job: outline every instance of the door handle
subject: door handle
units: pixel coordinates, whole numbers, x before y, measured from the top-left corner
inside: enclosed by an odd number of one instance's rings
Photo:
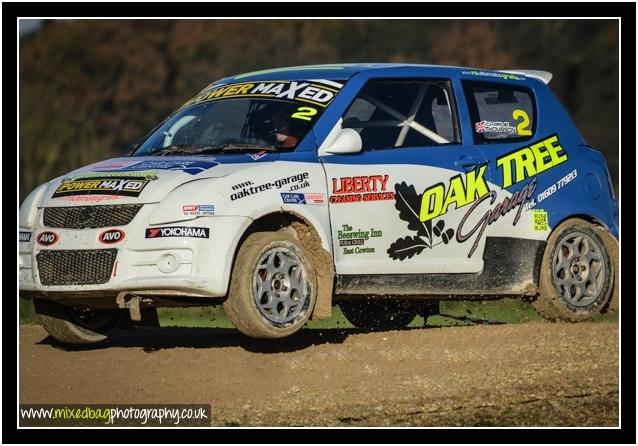
[[[483,159],[471,157],[470,156],[462,155],[454,163],[456,167],[460,167],[467,168],[471,167],[474,168],[483,163],[484,161]]]

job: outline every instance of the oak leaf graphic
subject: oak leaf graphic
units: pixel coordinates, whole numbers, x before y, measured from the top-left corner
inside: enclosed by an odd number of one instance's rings
[[[426,248],[431,247],[420,236],[407,236],[404,238],[400,238],[393,242],[387,252],[393,260],[403,260],[406,258],[410,258],[417,254],[419,254]]]
[[[416,231],[417,235],[426,238],[427,247],[431,247],[432,243],[432,221],[421,222],[419,217],[422,199],[422,194],[417,194],[413,185],[408,186],[405,182],[395,184],[395,207],[399,212],[399,217],[408,223],[408,230]]]

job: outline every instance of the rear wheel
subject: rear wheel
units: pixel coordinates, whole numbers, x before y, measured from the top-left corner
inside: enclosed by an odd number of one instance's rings
[[[574,218],[565,221],[557,227],[549,238],[541,265],[539,289],[539,296],[534,303],[535,308],[544,317],[551,320],[581,321],[598,314],[608,303],[614,285],[615,267],[605,244],[591,224],[583,220]]]
[[[52,301],[40,299],[34,299],[34,307],[40,318],[41,324],[52,337],[61,342],[68,344],[92,344],[106,340],[119,326],[126,315],[126,311],[107,309],[95,310],[63,305]]]
[[[426,302],[421,308],[404,301],[392,300],[383,298],[379,298],[375,300],[341,302],[339,306],[347,320],[358,328],[371,331],[380,330],[380,331],[404,328],[419,314],[426,318],[430,315],[435,314],[438,310],[438,304]]]

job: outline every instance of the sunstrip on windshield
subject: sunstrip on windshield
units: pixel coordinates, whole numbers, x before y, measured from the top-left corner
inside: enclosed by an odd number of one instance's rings
[[[312,81],[280,81],[250,82],[234,84],[216,85],[206,89],[184,104],[182,108],[197,104],[221,99],[242,98],[265,98],[291,100],[310,104],[324,108],[328,106],[343,85],[332,81],[328,84],[316,80]]]

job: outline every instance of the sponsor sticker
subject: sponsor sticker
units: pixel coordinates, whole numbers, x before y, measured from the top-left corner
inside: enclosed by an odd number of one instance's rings
[[[98,239],[101,243],[106,244],[114,244],[124,240],[125,234],[123,230],[117,229],[109,229],[111,230],[104,231],[99,235]]]
[[[495,179],[501,189],[492,191],[485,177],[487,164],[478,165],[475,170],[451,177],[447,183],[438,183],[428,187],[419,196],[413,185],[408,185],[404,182],[395,184],[396,198],[395,208],[399,211],[399,218],[409,223],[407,227],[416,233],[400,238],[391,244],[387,252],[392,259],[403,261],[441,244],[448,244],[453,238],[458,243],[464,243],[473,238],[473,242],[468,253],[468,258],[474,254],[488,226],[512,212],[512,226],[516,225],[524,212],[535,206],[534,196],[540,201],[545,199],[578,176],[576,169],[536,196],[537,175],[567,161],[569,156],[560,144],[557,135],[552,135],[496,158],[497,175]],[[458,209],[467,205],[467,211],[460,219],[456,228],[446,228],[446,223],[443,219],[435,220],[444,216],[451,209]],[[547,213],[541,210],[536,218],[536,212],[532,216],[534,231],[545,231],[549,230]],[[504,196],[500,191],[525,181],[523,185],[509,196]],[[484,201],[489,202],[490,207],[481,215],[477,215],[477,210]]]
[[[173,227],[168,227],[146,228],[145,238],[149,239],[152,238],[175,237],[205,238],[209,238],[209,228],[199,227],[171,226]]]
[[[38,234],[36,238],[37,244],[44,247],[49,247],[53,245],[59,241],[59,236],[55,233],[51,231],[45,231]]]
[[[532,204],[532,206],[552,196],[556,192],[569,183],[575,179],[578,175],[577,169],[575,169],[572,171],[542,192],[537,195],[537,201]]]
[[[373,227],[368,230],[360,230],[362,229],[353,230],[353,227],[347,224],[343,224],[337,232],[337,238],[339,242],[339,246],[343,248],[342,255],[361,254],[366,254],[375,253],[375,248],[373,247],[363,246],[372,238],[381,238],[383,235],[381,230],[375,230]]]
[[[30,242],[31,238],[31,232],[19,231],[19,242]]]
[[[249,82],[230,84],[220,84],[209,86],[192,99],[185,103],[183,107],[216,100],[238,98],[267,98],[292,100],[317,106],[324,108],[328,106],[340,89],[342,84],[318,80],[307,80],[305,81],[279,81]]]
[[[150,160],[141,162],[118,169],[121,171],[129,171],[160,170],[175,170],[182,171],[191,175],[196,175],[220,164],[220,163],[213,160],[216,158],[209,158],[206,160]]]
[[[393,200],[396,194],[387,190],[389,175],[371,175],[367,176],[332,178],[332,194],[330,197],[330,203],[335,204],[368,202],[386,200]]]
[[[99,202],[117,200],[123,198],[118,195],[78,195],[76,196],[71,196],[61,197],[60,199],[65,201],[72,202],[90,202],[94,203]]]
[[[134,197],[138,197],[151,180],[145,178],[135,177],[109,177],[105,176],[88,179],[82,179],[67,181],[63,181],[53,193],[52,198],[83,195],[114,195]]]
[[[515,127],[514,127],[507,121],[489,121],[483,120],[475,123],[475,133],[496,133],[510,135],[517,135],[518,133]]]
[[[235,192],[230,195],[231,201],[233,201],[265,191],[273,189],[280,189],[284,186],[289,185],[289,191],[298,190],[309,185],[308,178],[310,177],[308,172],[301,173],[282,178],[269,182],[260,185],[256,185],[250,180],[231,186]]]
[[[189,216],[214,216],[214,205],[210,204],[203,204],[201,205],[186,205],[182,206],[182,210],[184,215]]]
[[[282,200],[284,203],[291,204],[306,204],[305,197],[303,193],[281,193]]]
[[[268,154],[269,153],[265,150],[261,150],[261,151],[254,153],[246,154],[255,161],[256,161],[262,158]]]
[[[106,161],[98,163],[92,166],[91,169],[95,171],[118,170],[137,163],[137,161],[131,160],[121,160],[117,161]]]
[[[548,214],[545,210],[539,209],[532,209],[533,221],[533,231],[538,232],[542,232],[549,231],[549,227]]]
[[[109,177],[134,177],[139,178],[139,177],[151,180],[157,180],[158,176],[156,171],[134,171],[128,172],[106,171],[91,171],[87,172],[84,172],[74,175],[66,181],[108,176]]]
[[[322,193],[305,193],[305,199],[307,204],[312,205],[325,205],[326,203],[325,195]]]
[[[325,195],[321,193],[294,193],[288,192],[286,193],[282,192],[281,195],[283,203],[291,204],[316,205],[325,205],[326,201],[325,199]]]
[[[480,76],[493,77],[500,78],[506,80],[524,80],[525,78],[521,76],[515,74],[507,73],[495,72],[479,70],[472,70],[470,71],[462,71],[461,74],[463,75]]]
[[[506,188],[567,161],[569,156],[560,144],[557,135],[552,135],[542,140],[529,144],[529,145],[498,157],[496,161],[497,168],[502,171],[502,187]]]

